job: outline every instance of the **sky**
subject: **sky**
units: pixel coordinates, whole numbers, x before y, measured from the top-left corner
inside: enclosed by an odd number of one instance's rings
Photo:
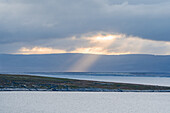
[[[166,55],[170,55],[170,0],[0,0],[0,54],[40,54],[63,53],[78,53],[101,54],[109,55],[130,54],[143,54]]]

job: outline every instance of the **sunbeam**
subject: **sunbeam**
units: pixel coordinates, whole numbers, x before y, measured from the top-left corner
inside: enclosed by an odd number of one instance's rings
[[[104,36],[100,35],[98,36],[88,37],[88,38],[86,37],[87,40],[90,40],[91,43],[95,43],[95,45],[94,47],[90,48],[82,48],[78,50],[72,52],[77,52],[79,51],[81,53],[99,54],[107,54],[107,51],[104,50],[109,47],[114,41],[117,37],[118,38],[122,37],[122,35],[110,35]],[[99,55],[86,55],[81,58],[76,61],[78,62],[74,62],[76,63],[68,70],[67,71],[75,72],[79,71],[80,72],[85,72],[89,70],[90,68],[100,57]],[[95,48],[95,46],[101,46],[100,47],[99,49],[99,47]]]

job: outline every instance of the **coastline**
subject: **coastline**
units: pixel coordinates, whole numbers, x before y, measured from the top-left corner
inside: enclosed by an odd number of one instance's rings
[[[147,85],[137,84],[126,83],[106,82],[97,81],[83,80],[69,79],[63,78],[59,78],[45,77],[29,75],[18,75],[4,74],[0,74],[0,91],[53,91],[78,92],[76,91],[81,92],[170,92],[170,87],[162,86]]]

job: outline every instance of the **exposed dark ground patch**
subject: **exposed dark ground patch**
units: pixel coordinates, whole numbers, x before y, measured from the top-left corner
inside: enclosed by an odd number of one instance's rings
[[[39,91],[39,90],[56,91],[115,91],[134,90],[143,90],[141,91],[148,90],[170,90],[170,87],[157,86],[147,85],[134,84],[124,83],[105,82],[94,81],[84,80],[67,79],[63,78],[42,77],[38,76],[24,75],[14,75],[4,74],[0,74],[0,90],[9,89],[11,89],[10,90],[19,88],[23,89]]]

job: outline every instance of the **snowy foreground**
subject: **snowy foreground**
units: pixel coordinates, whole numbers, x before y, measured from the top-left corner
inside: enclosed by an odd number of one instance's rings
[[[0,92],[0,113],[169,113],[170,109],[169,104],[170,106],[170,93],[116,93],[105,93],[75,92]]]

